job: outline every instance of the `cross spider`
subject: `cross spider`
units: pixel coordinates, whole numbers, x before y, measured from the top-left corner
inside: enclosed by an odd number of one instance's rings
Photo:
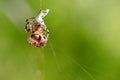
[[[38,23],[34,17],[32,18],[26,19],[26,25],[25,30],[26,32],[30,32],[31,33],[28,39],[28,42],[33,45],[37,47],[41,47],[45,46],[46,43],[48,39],[49,33],[48,28],[47,30],[46,26],[43,25]]]

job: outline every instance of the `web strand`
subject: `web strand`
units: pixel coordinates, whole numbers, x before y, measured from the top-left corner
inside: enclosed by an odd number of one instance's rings
[[[62,71],[59,64],[56,59],[56,53],[52,45],[52,43],[50,43],[50,47],[52,52],[53,58],[54,56],[55,61],[58,71],[58,72],[62,72]]]
[[[42,9],[42,0],[40,0],[40,9]]]
[[[85,72],[92,80],[96,80],[94,76],[87,70],[79,63],[70,56],[66,56],[64,57],[68,58],[75,64],[81,68],[81,71],[82,69],[84,73]],[[56,59],[56,53],[53,46],[52,47],[52,43],[50,43],[50,47],[52,52],[52,54],[55,60],[56,66],[57,64],[58,71],[59,69],[61,73],[61,68],[59,64]],[[66,71],[66,76],[69,76],[68,74],[71,72],[67,72]],[[71,74],[72,74],[73,73],[71,73]],[[67,77],[67,78],[68,78],[69,77]],[[81,77],[81,79],[82,79],[82,78]]]
[[[69,56],[66,56],[66,57],[71,59],[73,63],[74,63],[80,67],[89,77],[91,77],[92,80],[96,80],[90,72],[87,71],[89,70],[87,70],[79,63]]]

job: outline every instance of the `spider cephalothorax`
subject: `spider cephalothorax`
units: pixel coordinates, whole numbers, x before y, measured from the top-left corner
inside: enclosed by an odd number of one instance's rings
[[[35,17],[27,19],[26,20],[26,25],[25,30],[26,32],[30,32],[31,33],[28,39],[28,42],[33,45],[37,47],[41,47],[45,46],[46,43],[48,39],[49,33],[49,32],[45,24],[44,25],[44,20],[43,22],[42,18],[44,15],[47,15],[41,11],[38,17],[34,18]],[[41,17],[39,16],[43,16]],[[47,12],[48,14],[48,11]]]

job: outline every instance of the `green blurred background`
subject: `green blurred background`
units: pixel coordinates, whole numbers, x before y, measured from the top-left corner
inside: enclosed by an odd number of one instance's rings
[[[42,8],[45,9],[49,8],[50,10],[49,14],[44,18],[45,22],[48,27],[50,31],[50,35],[49,40],[46,46],[42,48],[37,48],[27,43],[27,39],[29,35],[29,33],[24,32],[25,22],[26,19],[38,15],[40,8],[40,0],[0,0],[0,80],[120,80],[120,0],[42,0]]]

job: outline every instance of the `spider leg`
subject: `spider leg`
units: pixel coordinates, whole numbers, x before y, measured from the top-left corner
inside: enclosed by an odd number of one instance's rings
[[[25,30],[26,32],[30,32],[30,29],[27,28],[29,27],[27,27],[29,23],[28,19],[26,19],[26,23]]]

